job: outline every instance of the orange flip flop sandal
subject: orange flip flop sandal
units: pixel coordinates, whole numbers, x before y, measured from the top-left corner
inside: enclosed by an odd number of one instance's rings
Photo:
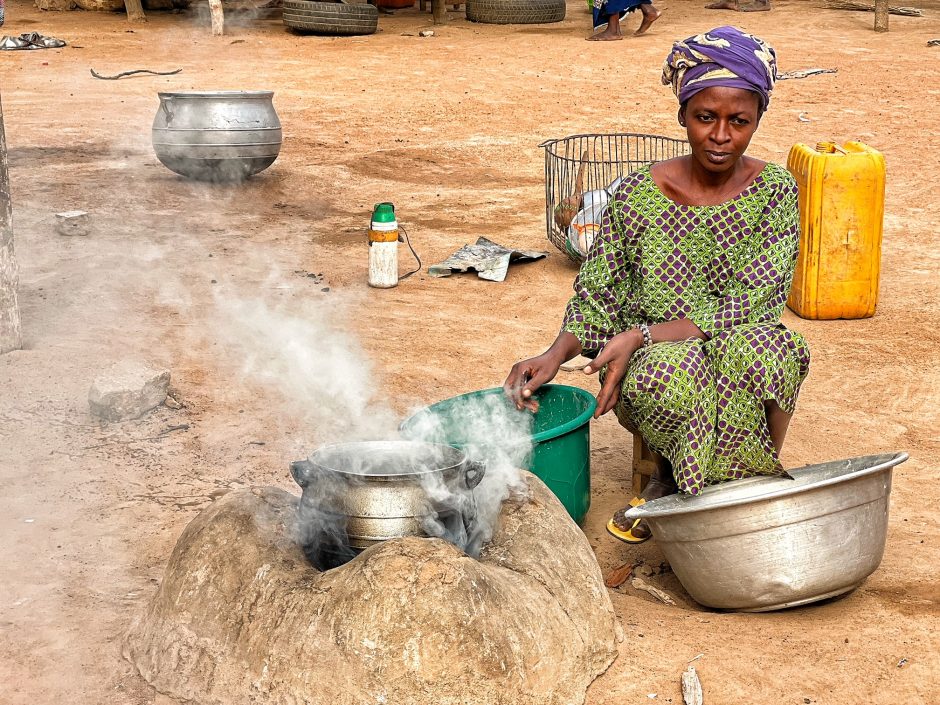
[[[624,531],[617,526],[613,517],[608,522],[606,528],[609,534],[626,543],[633,544],[639,544],[648,540],[652,537],[651,533],[645,536],[641,537],[634,536],[632,532],[640,523],[642,519],[636,519],[628,530]],[[639,497],[635,497],[629,501],[629,507],[637,507],[645,503],[645,499]]]

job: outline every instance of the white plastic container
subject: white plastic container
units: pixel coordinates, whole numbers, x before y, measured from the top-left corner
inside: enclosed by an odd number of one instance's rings
[[[390,203],[376,204],[372,217],[369,233],[369,243],[370,247],[368,281],[369,286],[377,288],[391,288],[397,286],[399,278],[398,271],[398,241],[399,237],[398,224],[394,212],[394,206]]]

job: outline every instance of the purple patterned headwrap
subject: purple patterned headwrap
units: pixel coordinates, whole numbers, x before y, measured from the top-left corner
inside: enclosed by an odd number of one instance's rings
[[[723,26],[676,43],[664,63],[662,81],[664,85],[671,85],[681,104],[700,91],[713,86],[741,88],[757,93],[760,98],[761,112],[767,109],[776,76],[776,55],[774,50],[762,40],[731,26]]]

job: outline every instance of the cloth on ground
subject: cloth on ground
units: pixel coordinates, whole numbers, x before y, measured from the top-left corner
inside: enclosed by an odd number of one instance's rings
[[[32,32],[28,33],[24,33],[18,36],[7,35],[0,38],[0,50],[25,50],[51,48],[60,48],[66,46],[66,42],[57,38],[44,36],[37,32]]]
[[[777,75],[776,80],[779,81],[793,79],[800,79],[815,75],[824,74],[834,74],[838,72],[838,68],[812,68],[808,69],[790,71]]]
[[[429,267],[428,274],[437,277],[445,277],[457,272],[465,272],[471,269],[475,270],[481,279],[499,282],[504,280],[511,262],[536,260],[547,256],[549,252],[508,249],[481,236],[474,245],[466,245],[442,262]]]

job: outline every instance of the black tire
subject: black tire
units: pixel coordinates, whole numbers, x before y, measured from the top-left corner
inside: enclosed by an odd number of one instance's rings
[[[376,32],[378,23],[378,9],[370,4],[347,4],[339,2],[322,2],[311,0],[283,0],[283,20],[286,26],[299,31],[338,36],[347,36],[372,34]]]
[[[560,22],[565,18],[566,6],[565,0],[466,0],[466,15],[468,20],[476,22],[496,24],[535,24]]]

